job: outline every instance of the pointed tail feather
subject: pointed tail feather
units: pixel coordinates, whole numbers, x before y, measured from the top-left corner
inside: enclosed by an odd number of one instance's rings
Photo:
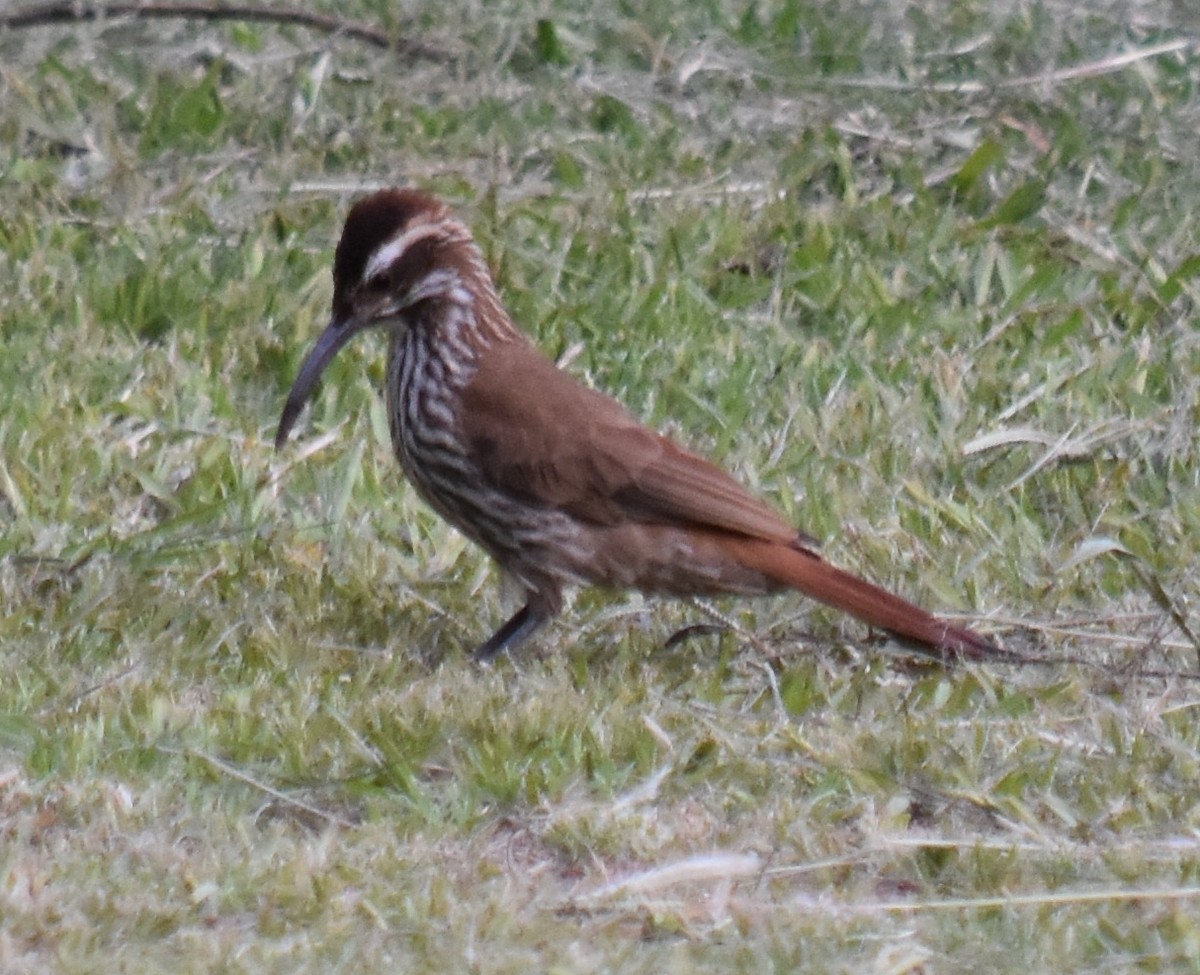
[[[824,561],[820,555],[806,549],[755,539],[738,539],[729,541],[729,550],[745,565],[752,566],[778,582],[830,606],[844,611],[871,625],[927,647],[946,657],[960,656],[972,659],[1009,658],[1009,654],[988,640],[966,628],[945,622],[902,598]]]

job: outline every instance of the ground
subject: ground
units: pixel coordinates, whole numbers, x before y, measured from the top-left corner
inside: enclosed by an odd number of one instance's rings
[[[853,2],[619,5],[602,16],[583,2],[445,5],[408,16],[371,0],[311,7],[380,28],[401,50],[295,23],[116,17],[0,29],[0,648],[0,968],[7,972],[781,972],[1195,971],[1200,953],[1200,755],[1196,554],[1200,537],[1200,242],[1200,42],[1179,4]],[[388,444],[381,343],[366,339],[341,354],[285,450],[271,444],[287,387],[329,312],[331,254],[348,204],[365,189],[412,184],[443,195],[477,234],[515,319],[568,367],[654,425],[721,462],[825,544],[828,557],[1041,662],[937,666],[802,598],[692,605],[589,592],[517,658],[481,669],[468,654],[513,608],[488,561],[429,511],[402,480]]]

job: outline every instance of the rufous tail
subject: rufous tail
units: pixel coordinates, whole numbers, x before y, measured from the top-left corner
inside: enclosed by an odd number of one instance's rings
[[[990,641],[966,628],[948,623],[894,594],[830,564],[815,552],[774,542],[751,539],[738,539],[729,541],[729,549],[744,564],[754,567],[776,581],[830,606],[845,611],[868,624],[929,648],[946,657],[961,657],[973,659],[1006,658],[1010,655]]]

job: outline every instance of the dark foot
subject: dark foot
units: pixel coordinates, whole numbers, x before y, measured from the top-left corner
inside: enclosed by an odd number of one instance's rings
[[[546,618],[532,609],[528,602],[505,623],[483,644],[473,654],[475,661],[483,663],[489,662],[502,652],[514,649],[526,640],[545,622]]]

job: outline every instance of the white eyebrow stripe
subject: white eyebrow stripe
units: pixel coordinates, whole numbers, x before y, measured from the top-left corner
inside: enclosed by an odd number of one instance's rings
[[[367,281],[391,265],[409,248],[417,242],[428,237],[437,236],[441,231],[437,224],[422,223],[395,236],[379,247],[371,256],[362,274],[362,281]]]

